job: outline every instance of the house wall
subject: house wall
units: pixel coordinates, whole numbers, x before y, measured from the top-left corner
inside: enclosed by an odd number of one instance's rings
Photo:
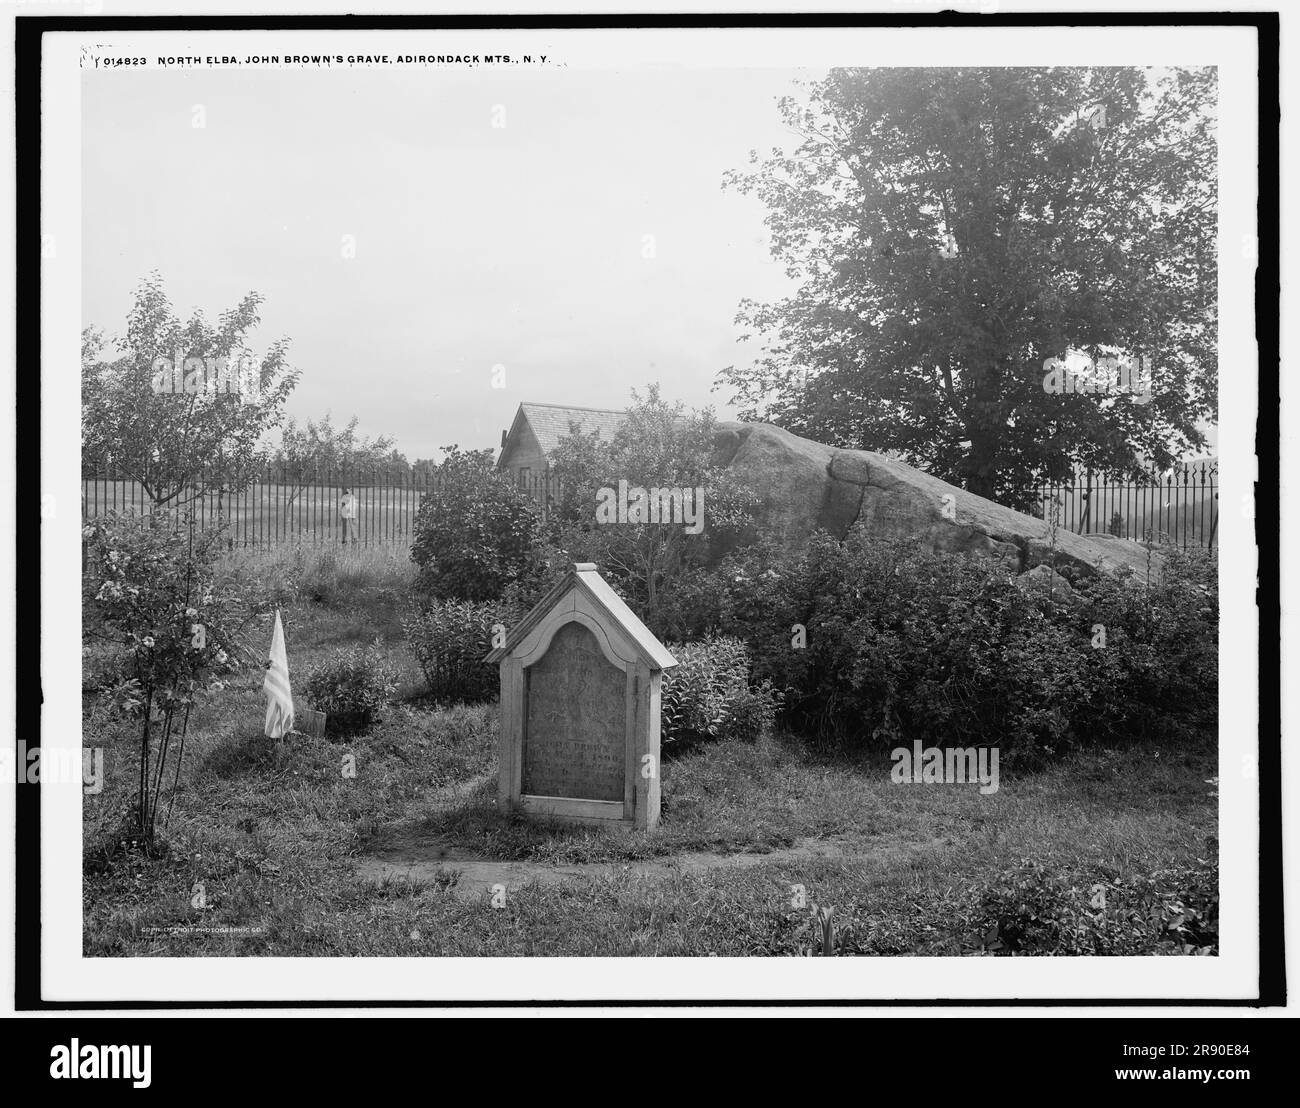
[[[499,463],[500,468],[516,473],[523,468],[530,468],[530,476],[539,476],[546,468],[548,463],[545,455],[532,429],[525,420],[522,424],[519,434],[508,440]]]

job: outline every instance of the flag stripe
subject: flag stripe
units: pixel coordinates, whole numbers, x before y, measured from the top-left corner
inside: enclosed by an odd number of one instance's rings
[[[264,677],[263,690],[268,698],[264,730],[267,737],[280,738],[294,726],[294,711],[285,645],[280,613],[277,609],[269,655],[270,664]]]

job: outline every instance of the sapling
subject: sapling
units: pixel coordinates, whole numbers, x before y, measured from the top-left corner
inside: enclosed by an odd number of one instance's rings
[[[143,844],[152,847],[159,801],[174,738],[178,746],[171,793],[174,802],[191,711],[204,693],[224,686],[220,678],[238,666],[235,656],[239,650],[230,613],[239,598],[217,584],[213,564],[221,532],[213,529],[196,536],[192,514],[184,519],[162,509],[143,515],[113,514],[93,520],[83,531],[89,558],[85,579],[86,635],[117,644],[123,651],[125,674],[110,692],[116,706],[141,720],[136,817]]]

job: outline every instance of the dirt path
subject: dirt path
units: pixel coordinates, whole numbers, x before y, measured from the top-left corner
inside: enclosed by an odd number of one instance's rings
[[[692,852],[665,858],[621,862],[557,864],[490,859],[450,845],[433,843],[403,858],[395,849],[359,860],[356,873],[363,882],[378,883],[388,880],[406,880],[416,884],[449,885],[452,895],[470,900],[488,894],[495,884],[512,890],[531,882],[553,883],[625,873],[654,878],[662,878],[714,869],[742,869],[777,862],[833,857],[853,857],[857,852],[850,843],[832,840],[800,839],[790,847],[763,853],[728,853]]]

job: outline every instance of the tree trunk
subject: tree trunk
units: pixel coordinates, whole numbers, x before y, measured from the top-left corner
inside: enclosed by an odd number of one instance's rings
[[[994,499],[997,471],[996,461],[997,451],[997,441],[994,435],[985,430],[971,431],[971,446],[962,467],[963,486],[970,492],[988,499]]]

